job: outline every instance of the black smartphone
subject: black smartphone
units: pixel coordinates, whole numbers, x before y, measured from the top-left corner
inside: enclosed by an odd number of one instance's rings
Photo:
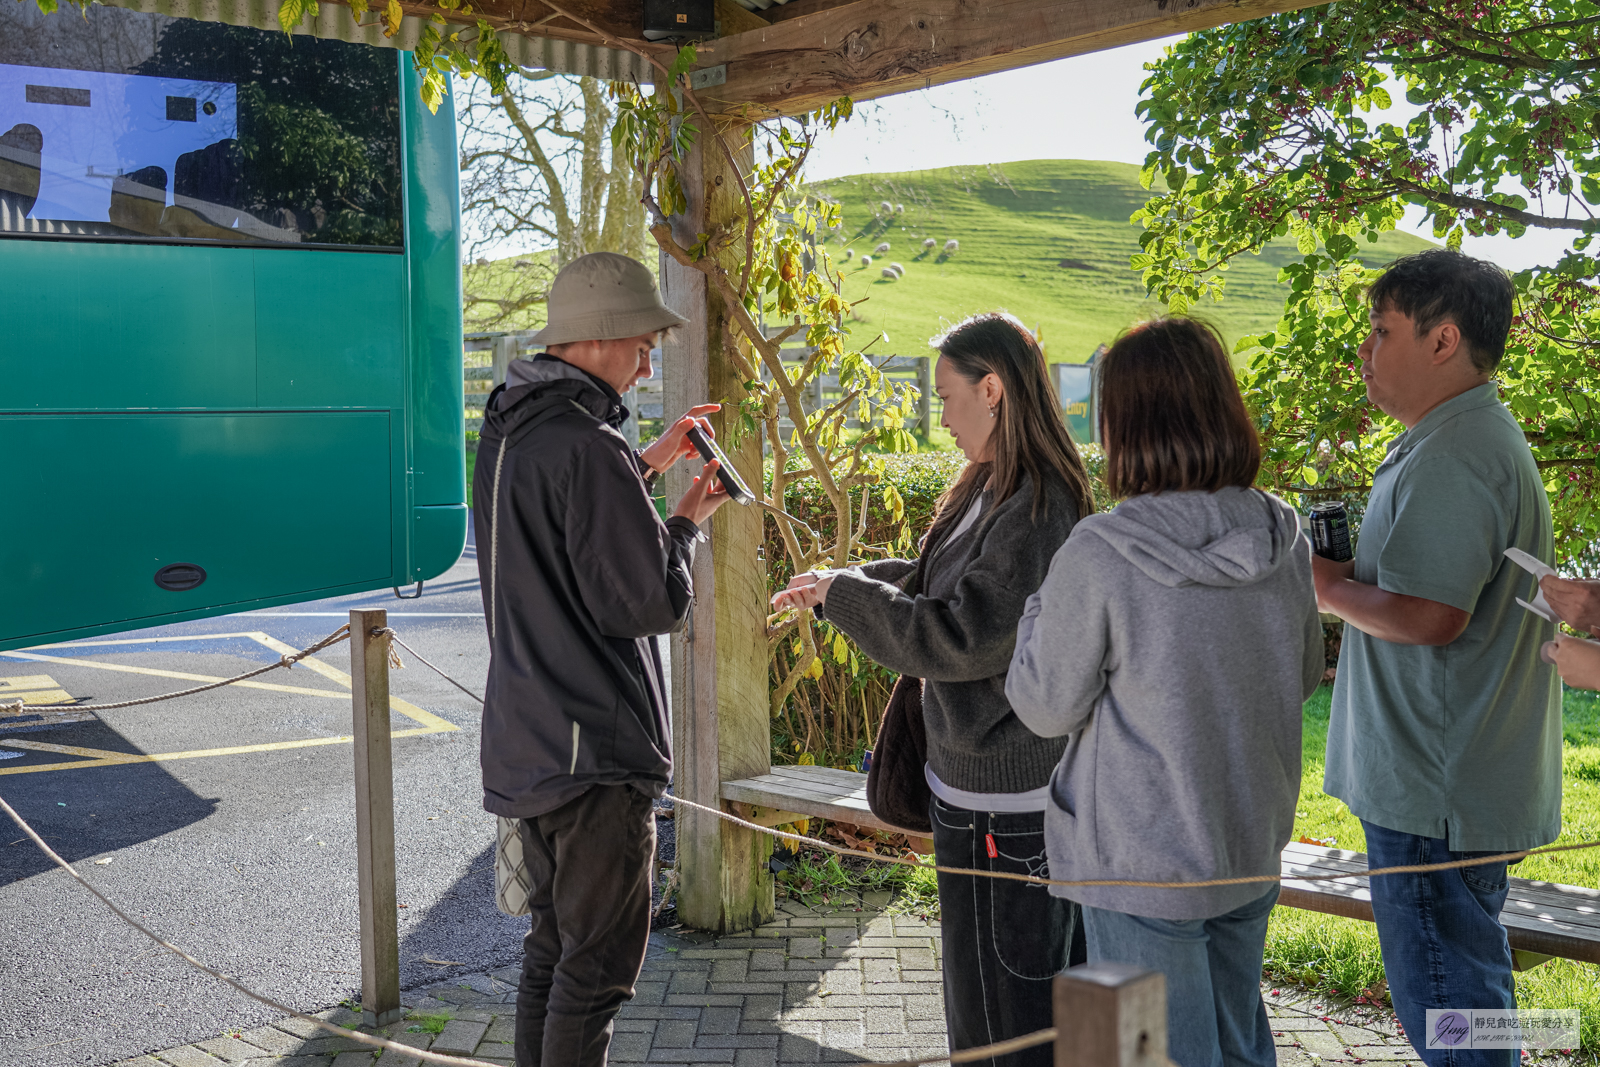
[[[705,461],[717,460],[719,464],[717,476],[723,487],[734,501],[747,506],[754,500],[754,496],[745,484],[713,438],[708,437],[696,424],[687,431],[686,436]]]

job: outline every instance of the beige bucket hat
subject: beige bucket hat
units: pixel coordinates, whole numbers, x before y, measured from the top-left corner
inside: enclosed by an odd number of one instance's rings
[[[578,341],[628,338],[685,324],[690,321],[663,305],[653,278],[646,267],[627,256],[606,252],[583,255],[563,268],[554,279],[547,301],[547,325],[531,338],[534,344],[553,345]]]

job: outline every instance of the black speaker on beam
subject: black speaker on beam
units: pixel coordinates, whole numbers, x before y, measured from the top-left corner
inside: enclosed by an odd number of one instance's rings
[[[643,37],[648,40],[661,40],[675,38],[698,38],[714,36],[716,29],[714,0],[643,0]]]

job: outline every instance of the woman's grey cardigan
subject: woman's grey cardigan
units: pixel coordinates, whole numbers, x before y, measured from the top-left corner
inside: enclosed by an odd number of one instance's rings
[[[915,598],[903,592],[918,564],[893,558],[836,573],[819,614],[850,636],[866,655],[889,669],[925,680],[923,701],[930,767],[942,782],[956,789],[984,793],[1023,793],[1046,785],[1065,748],[1066,737],[1040,738],[1019,721],[1005,695],[1006,677],[1026,599],[1038,589],[1078,517],[1076,504],[1063,480],[1053,478],[1047,485],[1042,512],[1035,520],[1033,482],[1026,478],[1016,493],[993,507],[986,492],[983,516],[960,537],[946,544],[928,564],[924,587]]]

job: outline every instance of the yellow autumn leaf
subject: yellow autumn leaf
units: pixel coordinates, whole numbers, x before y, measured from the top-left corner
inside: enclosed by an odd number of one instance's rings
[[[403,12],[398,0],[388,0],[383,17],[385,26],[384,33],[385,37],[393,37],[398,33],[403,16]]]
[[[840,664],[846,664],[849,659],[849,650],[842,633],[836,633],[832,646],[832,653],[836,662]]]
[[[819,680],[823,677],[824,669],[820,657],[814,659],[805,674],[814,680]]]
[[[815,757],[809,752],[804,752],[799,757],[797,761],[798,765],[805,766],[811,766],[815,765]]]

